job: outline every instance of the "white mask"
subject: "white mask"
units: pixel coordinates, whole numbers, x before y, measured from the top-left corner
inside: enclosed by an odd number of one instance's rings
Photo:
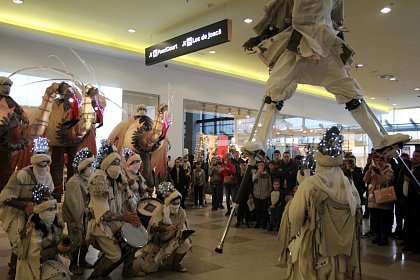
[[[83,178],[87,180],[90,179],[95,171],[95,168],[93,167],[89,167],[85,169],[81,175]]]
[[[33,169],[36,180],[37,178],[37,183],[39,184],[43,184],[47,183],[46,181],[46,177],[48,170],[48,165],[46,166],[33,165]]]
[[[108,174],[110,178],[114,179],[114,180],[118,178],[121,172],[121,167],[117,165],[113,165],[109,166],[107,170],[107,174]]]
[[[135,163],[131,164],[128,168],[133,174],[137,173],[139,171],[140,167],[140,163]]]
[[[179,205],[174,205],[170,204],[169,207],[171,215],[172,214],[177,214],[179,211],[180,205],[178,204]]]
[[[55,210],[47,210],[40,213],[39,214],[40,219],[42,220],[45,225],[49,228],[51,227],[55,219],[57,211]]]

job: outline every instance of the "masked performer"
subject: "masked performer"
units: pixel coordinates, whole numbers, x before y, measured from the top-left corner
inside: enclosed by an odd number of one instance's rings
[[[322,1],[306,0],[272,0],[264,8],[264,16],[253,29],[259,35],[249,39],[243,46],[245,50],[256,50],[263,62],[272,70],[266,85],[267,100],[268,105],[263,124],[256,137],[256,142],[249,142],[245,145],[245,149],[252,152],[259,149],[263,149],[275,121],[277,112],[283,107],[283,102],[292,97],[297,87],[297,83],[324,86],[326,90],[335,95],[337,102],[345,105],[352,115],[372,141],[374,148],[384,151],[394,144],[406,142],[410,139],[408,135],[398,134],[384,136],[380,133],[368,112],[367,106],[363,99],[363,91],[355,79],[350,76],[349,69],[354,52],[344,40],[341,31],[343,20],[343,10],[344,0],[326,0]]]
[[[100,167],[88,181],[88,189],[90,197],[89,206],[92,216],[88,223],[86,240],[99,250],[103,252],[103,256],[95,266],[90,278],[91,279],[101,278],[108,267],[121,259],[121,250],[114,235],[120,230],[123,222],[129,223],[135,226],[140,225],[140,221],[136,213],[123,213],[123,206],[124,197],[127,192],[128,183],[125,177],[122,173],[120,163],[120,156],[107,141],[102,141],[102,145],[99,150],[97,157],[100,162]],[[130,277],[143,276],[145,273],[134,273],[131,266],[133,261],[134,255],[132,255],[124,261],[123,277]]]
[[[183,267],[180,263],[183,258],[191,247],[190,236],[194,231],[188,230],[188,224],[185,210],[180,207],[182,196],[177,190],[169,191],[164,201],[164,205],[161,210],[154,213],[148,225],[148,231],[150,234],[149,242],[141,252],[141,255],[137,258],[135,266],[145,273],[157,272],[160,264],[164,262],[171,264],[173,269],[178,272],[187,272],[187,268]]]
[[[22,233],[20,234],[21,238],[18,242],[18,255],[16,279],[53,279],[57,280],[66,279],[70,279],[70,273],[58,257],[58,254],[64,254],[69,253],[73,250],[75,241],[67,237],[63,239],[62,234],[64,223],[58,219],[57,212],[57,201],[52,198],[49,188],[45,185],[39,185],[33,190],[36,197],[36,204],[33,209],[33,213],[30,217],[28,222]]]
[[[92,268],[93,266],[86,261],[85,258],[88,251],[88,247],[85,241],[88,209],[89,200],[88,196],[87,183],[90,178],[96,169],[92,166],[94,159],[91,152],[86,148],[84,148],[77,153],[76,154],[73,162],[73,166],[75,169],[75,174],[69,180],[66,185],[66,194],[64,200],[62,211],[64,221],[67,223],[68,233],[79,237],[80,247],[75,249],[72,256],[70,266],[70,270],[73,274],[78,275],[82,274],[81,267]]]
[[[358,258],[356,233],[358,229],[360,209],[360,200],[357,190],[354,185],[343,173],[340,167],[343,161],[343,157],[341,145],[342,139],[338,127],[332,127],[326,133],[315,154],[316,166],[315,175],[307,178],[300,184],[293,198],[288,204],[282,219],[279,235],[282,244],[280,262],[288,264],[288,279],[356,279],[356,269],[358,265]]]
[[[147,187],[145,178],[140,174],[141,159],[139,154],[136,153],[130,149],[123,149],[123,155],[126,161],[126,167],[124,170],[128,180],[129,189],[128,190],[126,207],[127,207],[126,211],[131,212],[136,212],[137,206],[141,198],[150,196],[153,192],[153,188],[149,188]]]
[[[3,229],[7,234],[12,247],[12,253],[9,265],[9,275],[10,279],[14,279],[14,275],[16,271],[16,264],[17,258],[16,254],[17,242],[19,238],[19,233],[21,232],[27,221],[28,216],[33,213],[33,196],[32,191],[35,186],[40,184],[47,185],[52,192],[54,189],[52,178],[47,168],[51,162],[51,157],[47,154],[48,150],[48,140],[45,138],[38,138],[34,140],[34,153],[31,158],[31,165],[15,172],[10,178],[8,182],[0,194],[0,220],[2,223]]]

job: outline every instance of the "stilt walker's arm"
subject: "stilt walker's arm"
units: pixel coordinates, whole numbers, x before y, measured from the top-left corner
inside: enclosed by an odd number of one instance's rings
[[[227,235],[232,218],[238,207],[244,192],[245,186],[250,179],[251,178],[252,168],[255,163],[255,158],[254,160],[255,155],[249,157],[247,168],[244,176],[239,187],[235,200],[233,204],[233,211],[231,211],[221,239],[219,243],[215,249],[216,252],[221,254],[223,251],[223,247],[224,241]],[[266,102],[266,96],[264,96],[263,100],[257,115],[248,141],[252,141],[263,110]]]

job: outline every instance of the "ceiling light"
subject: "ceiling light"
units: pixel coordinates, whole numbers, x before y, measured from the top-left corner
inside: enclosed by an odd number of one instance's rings
[[[258,123],[258,127],[262,127],[262,124],[260,123]]]
[[[356,64],[356,68],[360,68],[364,66],[363,64]]]
[[[22,0],[12,0],[13,3],[18,4],[22,4],[25,2]]]
[[[370,99],[374,100],[377,98],[373,97]]]
[[[418,87],[414,88],[415,91],[420,91],[420,88]]]
[[[247,113],[246,118],[250,118],[250,113],[251,115],[250,110],[248,110],[248,115]]]
[[[135,33],[136,31],[136,29],[131,28],[127,30],[129,33]]]
[[[394,103],[391,105],[395,106],[398,105]]]
[[[215,50],[211,50],[210,52],[209,50],[209,54],[216,54],[216,51]]]
[[[384,14],[386,14],[390,12],[391,12],[391,8],[387,7],[385,7],[381,9],[380,12]]]
[[[231,115],[232,115],[230,106],[229,109],[227,110],[229,110],[228,114]]]
[[[253,21],[253,20],[249,18],[245,18],[247,19],[244,19],[244,22],[248,24],[252,23]]]

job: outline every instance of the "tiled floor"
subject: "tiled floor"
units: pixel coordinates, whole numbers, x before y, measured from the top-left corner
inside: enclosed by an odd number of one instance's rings
[[[193,237],[193,250],[183,259],[183,264],[188,268],[188,272],[183,274],[173,272],[167,267],[162,267],[158,273],[151,274],[139,279],[163,279],[196,280],[219,280],[228,279],[253,280],[258,279],[271,280],[280,280],[285,278],[286,269],[277,265],[279,247],[276,237],[276,233],[252,228],[239,228],[231,227],[225,240],[223,254],[218,254],[214,250],[222,235],[227,218],[224,214],[224,210],[212,211],[208,207],[201,209],[188,209],[187,213],[189,217],[190,227],[196,231]],[[362,272],[364,280],[396,279],[413,280],[420,280],[420,255],[402,253],[398,244],[402,241],[390,240],[390,246],[381,247],[371,244],[369,239],[361,239],[362,255]],[[7,278],[7,265],[10,251],[7,236],[0,231],[0,280]],[[106,279],[121,279],[121,266]],[[93,249],[89,251],[89,260],[93,261],[96,255]],[[74,277],[74,279],[86,279],[90,273],[88,269],[83,277]],[[234,217],[232,225],[237,222]]]

